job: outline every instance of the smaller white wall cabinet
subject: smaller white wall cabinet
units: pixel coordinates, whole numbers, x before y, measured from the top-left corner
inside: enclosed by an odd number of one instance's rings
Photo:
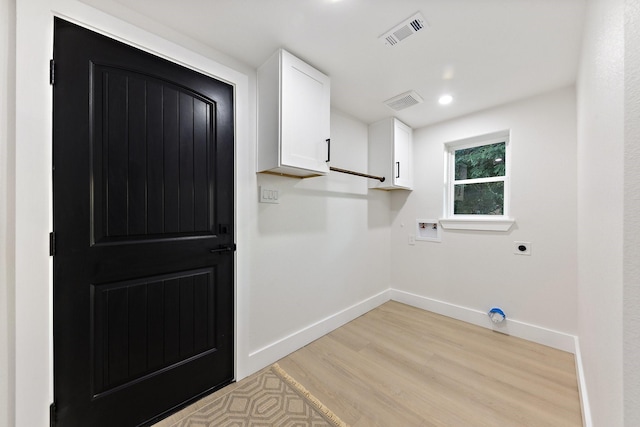
[[[329,167],[327,163],[330,157],[330,78],[283,49],[279,49],[271,58],[258,69],[257,77],[258,101],[258,153],[257,168],[258,172],[268,172],[305,177],[329,174]]]
[[[413,173],[412,144],[412,129],[397,119],[392,117],[369,125],[368,131],[369,153],[368,151],[369,174],[377,176],[384,176],[386,181],[369,180],[369,188],[374,188],[390,190],[395,189],[412,189]]]

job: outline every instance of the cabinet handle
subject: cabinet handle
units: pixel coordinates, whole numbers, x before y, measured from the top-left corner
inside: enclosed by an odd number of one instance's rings
[[[330,156],[331,146],[330,139],[326,139],[328,150],[327,154],[327,158],[326,162],[330,162]]]
[[[400,178],[400,162],[398,162],[400,161],[396,162],[397,169],[397,173],[396,178]]]

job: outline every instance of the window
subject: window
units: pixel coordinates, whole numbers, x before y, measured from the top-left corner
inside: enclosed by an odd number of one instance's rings
[[[490,230],[507,231],[513,222],[509,217],[509,171],[510,167],[509,144],[509,135],[508,131],[453,142],[445,144],[445,154],[447,174],[446,179],[446,202],[445,217],[441,221],[444,228]]]

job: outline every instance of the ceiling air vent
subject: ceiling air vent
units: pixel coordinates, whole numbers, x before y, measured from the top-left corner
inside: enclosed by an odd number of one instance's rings
[[[394,46],[408,37],[423,29],[427,24],[423,16],[419,12],[402,22],[379,37],[379,38],[386,46]]]
[[[409,91],[394,97],[385,101],[384,100],[384,104],[390,108],[395,111],[399,111],[417,104],[424,102],[423,98],[414,91]]]

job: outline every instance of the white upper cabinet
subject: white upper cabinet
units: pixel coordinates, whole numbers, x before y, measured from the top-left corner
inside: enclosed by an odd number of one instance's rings
[[[412,135],[412,129],[395,118],[389,118],[369,125],[368,133],[369,143],[369,174],[377,176],[385,176],[385,182],[369,180],[369,187],[388,190],[395,189],[412,189],[413,182]]]
[[[258,172],[268,172],[305,177],[328,174],[329,170],[328,162],[330,154],[330,78],[281,48],[264,64],[258,70]]]

